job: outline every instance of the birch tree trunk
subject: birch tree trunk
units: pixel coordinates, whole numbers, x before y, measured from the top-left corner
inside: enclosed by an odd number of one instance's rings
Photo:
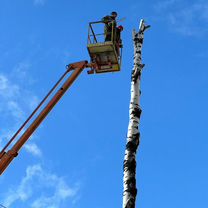
[[[135,208],[136,197],[137,193],[136,182],[136,155],[137,149],[139,145],[140,139],[139,124],[140,120],[140,116],[142,111],[140,107],[140,93],[141,95],[140,87],[141,73],[144,66],[141,61],[141,52],[143,43],[144,35],[144,31],[151,26],[146,26],[143,19],[140,22],[139,31],[137,32],[133,30],[134,54],[134,63],[132,71],[131,80],[131,97],[129,111],[129,124],[128,128],[126,148],[125,150],[124,165],[123,170],[124,168],[123,185],[124,186],[123,193],[123,208]]]

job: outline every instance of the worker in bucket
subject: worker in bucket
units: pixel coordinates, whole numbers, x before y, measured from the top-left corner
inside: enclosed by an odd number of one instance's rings
[[[116,30],[116,41],[118,44],[120,48],[124,47],[122,45],[121,33],[123,30],[123,26],[121,25],[117,27]]]
[[[120,55],[119,52],[120,50],[119,49],[123,47],[122,43],[121,34],[122,30],[123,32],[123,26],[121,25],[117,27],[116,28],[116,35],[115,33],[116,41],[116,51],[118,55]]]
[[[105,23],[104,34],[105,32],[105,41],[113,41],[115,40],[116,26],[117,25],[116,20],[117,16],[117,12],[113,11],[112,13],[111,11],[111,15],[108,15],[102,18],[102,22]]]

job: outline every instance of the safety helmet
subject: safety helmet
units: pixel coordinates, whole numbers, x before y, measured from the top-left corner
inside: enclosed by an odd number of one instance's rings
[[[117,12],[114,11],[110,13],[112,14],[110,15],[117,16]]]
[[[118,26],[118,29],[122,31],[124,30],[122,29],[124,29],[122,25]]]

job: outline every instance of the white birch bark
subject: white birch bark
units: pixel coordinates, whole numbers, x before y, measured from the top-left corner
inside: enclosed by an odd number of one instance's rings
[[[139,124],[140,120],[140,116],[142,111],[140,107],[140,93],[141,95],[140,87],[141,73],[144,66],[141,61],[141,52],[143,43],[144,35],[144,31],[151,26],[146,26],[143,19],[140,22],[139,31],[137,32],[133,29],[134,52],[134,63],[132,71],[131,80],[131,97],[129,111],[129,123],[127,136],[127,140],[125,152],[124,162],[124,166],[123,187],[124,185],[123,194],[123,208],[135,208],[136,197],[137,193],[136,182],[136,155],[137,149],[139,145],[140,139]]]

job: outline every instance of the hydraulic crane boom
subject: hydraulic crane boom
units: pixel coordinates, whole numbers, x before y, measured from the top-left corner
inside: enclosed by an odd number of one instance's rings
[[[82,62],[78,62],[68,65],[67,71],[65,74],[73,70],[72,74],[70,75],[60,88],[51,99],[48,103],[38,115],[36,118],[25,131],[22,135],[12,147],[12,148],[7,151],[6,150],[7,148],[12,142],[17,135],[19,133],[34,114],[43,103],[45,100],[45,98],[43,100],[31,115],[12,138],[3,149],[0,153],[0,176],[12,161],[18,154],[18,153],[22,147],[25,143],[30,137],[49,113],[60,99],[73,83],[83,70],[85,68],[91,67],[91,63],[89,65],[87,61],[80,61]],[[49,93],[46,97],[47,98],[50,93],[49,91]]]
[[[90,56],[90,64],[86,61],[76,62],[68,65],[67,70],[61,77],[31,114],[0,152],[0,176],[16,156],[25,143],[30,137],[49,113],[80,74],[84,68],[92,68],[88,72],[88,74],[101,73],[118,72],[121,70],[122,48],[120,44],[121,39],[115,40],[114,35],[116,36],[113,31],[117,28],[112,28],[111,40],[106,41],[104,33],[100,34],[96,34],[93,29],[92,25],[97,24],[102,24],[104,23],[101,21],[89,23],[88,40],[87,48]],[[54,95],[46,105],[29,126],[19,138],[9,150],[9,147],[26,125],[32,119],[35,114],[45,102],[52,93],[60,83],[70,71],[74,71],[72,73],[66,80],[58,91]],[[98,42],[100,35],[103,35],[104,41]]]

